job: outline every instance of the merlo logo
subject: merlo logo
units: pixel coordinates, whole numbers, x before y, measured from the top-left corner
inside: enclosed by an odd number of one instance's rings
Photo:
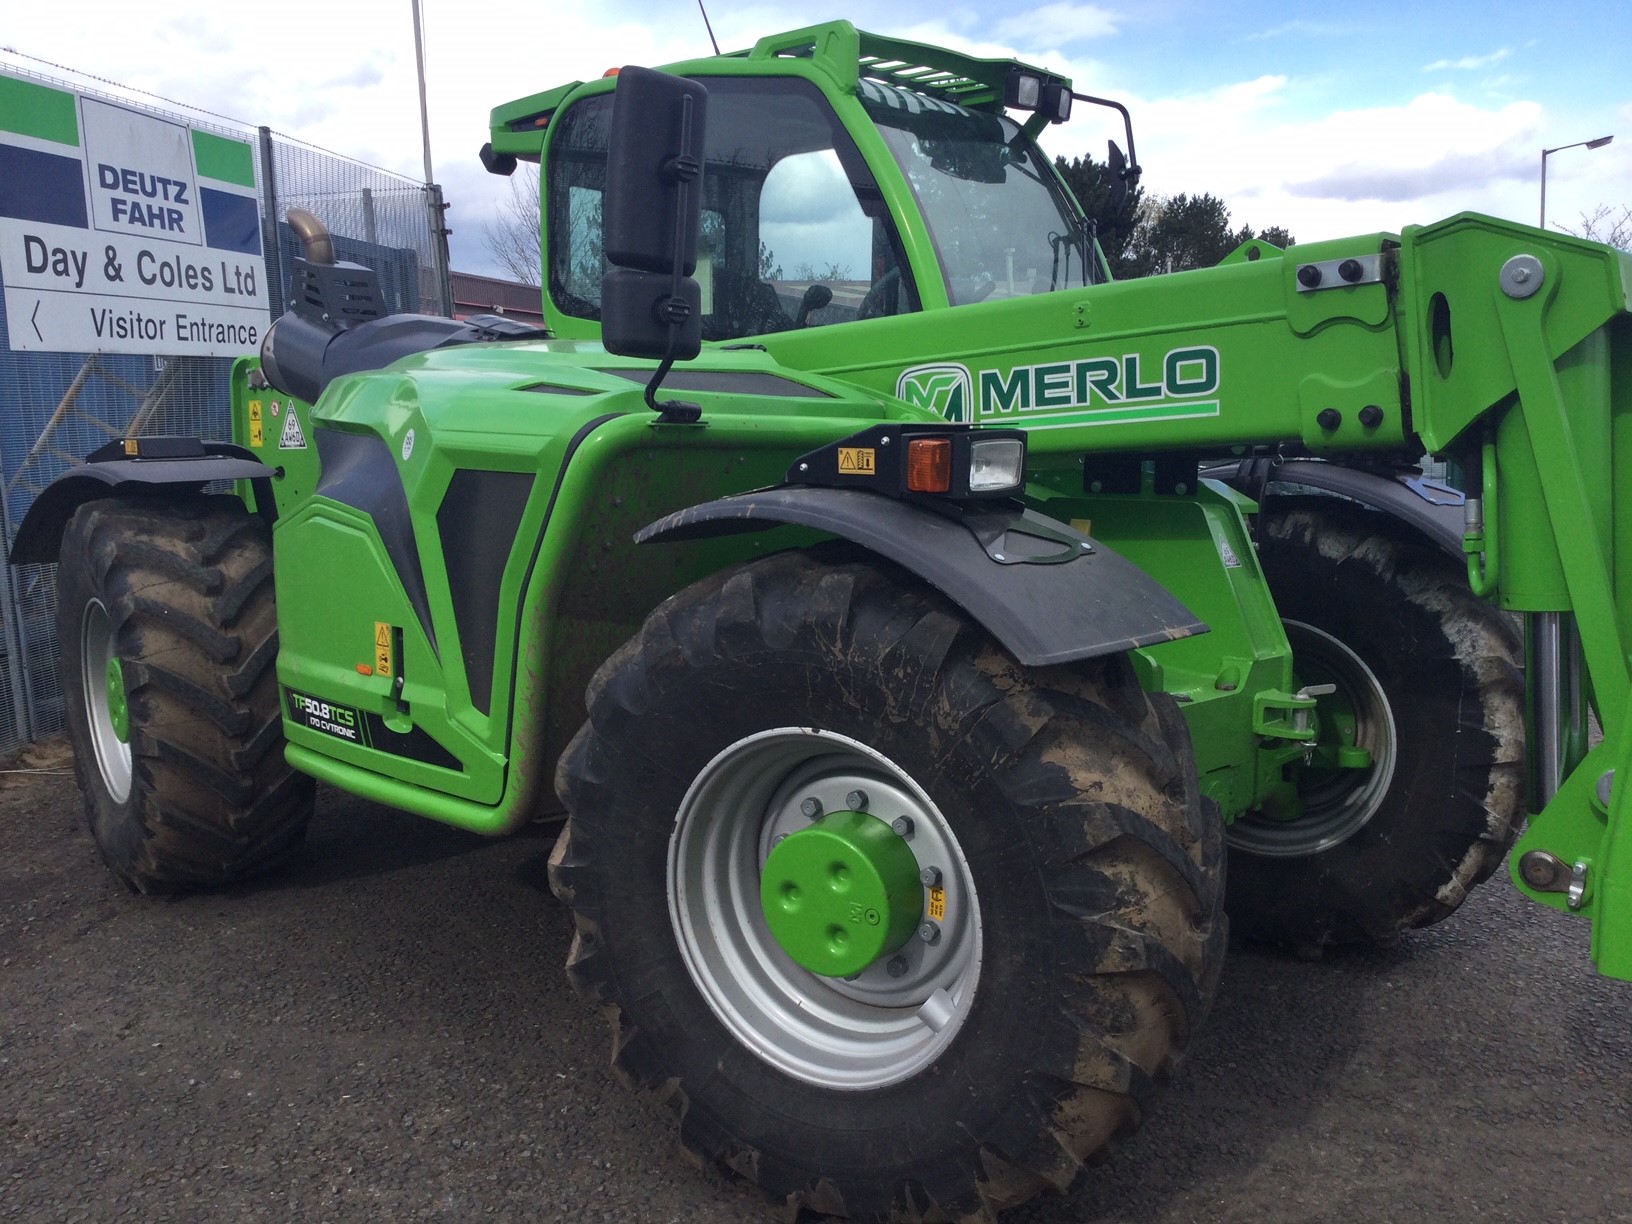
[[[916,406],[929,408],[952,422],[971,422],[974,418],[971,374],[965,366],[955,363],[939,363],[907,369],[899,377],[895,396]]]

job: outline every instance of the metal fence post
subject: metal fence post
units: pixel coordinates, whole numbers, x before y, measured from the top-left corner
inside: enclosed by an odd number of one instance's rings
[[[439,313],[447,317],[452,317],[454,313],[449,262],[449,249],[447,239],[450,232],[445,223],[445,211],[447,206],[443,199],[441,186],[432,182],[425,185],[437,282]]]

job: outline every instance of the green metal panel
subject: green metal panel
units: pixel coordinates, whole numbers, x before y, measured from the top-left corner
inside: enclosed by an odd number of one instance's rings
[[[74,94],[0,72],[0,131],[8,132],[76,147],[80,144],[77,109]]]
[[[236,140],[193,128],[191,132],[196,168],[201,176],[253,189],[256,185],[252,146],[246,141]]]

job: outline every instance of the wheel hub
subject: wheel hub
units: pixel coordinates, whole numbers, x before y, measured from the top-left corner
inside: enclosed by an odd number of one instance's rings
[[[1283,619],[1301,683],[1331,683],[1336,691],[1319,699],[1320,742],[1309,744],[1308,761],[1289,765],[1285,784],[1269,795],[1260,810],[1247,813],[1230,825],[1226,838],[1232,847],[1265,857],[1296,858],[1318,854],[1344,842],[1365,827],[1380,808],[1392,782],[1397,760],[1396,722],[1386,691],[1372,670],[1356,652],[1330,633],[1297,620]]]
[[[809,827],[782,838],[766,861],[761,882],[761,902],[768,927],[780,946],[798,965],[823,976],[848,977],[859,973],[909,940],[923,915],[923,891],[916,859],[904,840],[885,821],[861,811],[839,811],[828,814]]]
[[[116,657],[110,657],[107,663],[105,677],[107,711],[112,731],[119,742],[127,745],[129,741],[129,713],[121,661]]]
[[[697,776],[676,813],[669,858],[670,911],[678,949],[695,986],[734,1039],[773,1067],[804,1082],[841,1090],[872,1090],[909,1079],[931,1064],[953,1041],[974,1005],[982,960],[982,926],[974,879],[953,827],[914,778],[880,752],[847,736],[805,727],[773,727],[726,746]],[[870,888],[886,900],[862,905],[862,923],[843,923],[853,937],[862,927],[878,931],[873,953],[807,967],[799,944],[820,940],[827,924],[796,919],[791,935],[773,930],[764,879],[773,878],[773,903],[783,883],[805,888],[804,869],[820,872],[834,862],[817,850],[848,856],[852,893],[859,898],[858,867],[877,875]],[[927,904],[919,929],[892,950],[885,949]],[[827,816],[850,817],[823,826],[832,841],[803,836]],[[911,867],[891,849],[897,841],[913,860]],[[878,910],[877,927],[865,920],[868,907]],[[877,827],[856,822],[857,815],[877,821]]]
[[[85,604],[80,628],[81,692],[91,749],[102,781],[114,803],[124,803],[130,796],[133,779],[133,760],[130,744],[130,711],[122,662],[118,654],[114,625],[102,601],[93,598]]]

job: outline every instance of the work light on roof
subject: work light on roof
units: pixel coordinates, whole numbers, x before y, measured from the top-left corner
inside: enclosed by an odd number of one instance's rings
[[[1041,102],[1044,82],[1042,77],[1022,70],[1015,70],[1010,73],[1005,82],[1004,103],[1008,107],[1025,110],[1036,110]]]

